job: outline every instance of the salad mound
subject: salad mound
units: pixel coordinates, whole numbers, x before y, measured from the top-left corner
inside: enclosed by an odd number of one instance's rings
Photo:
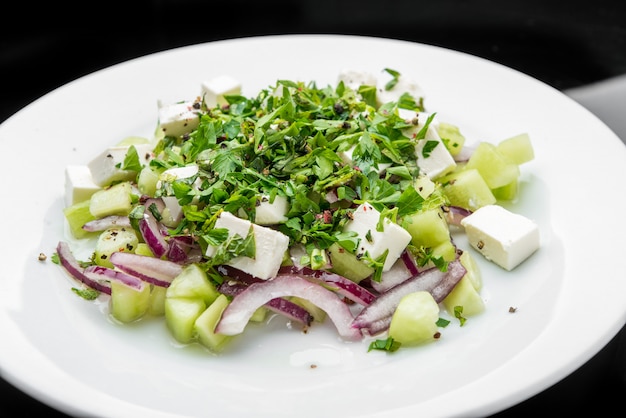
[[[173,337],[180,343],[198,342],[217,353],[253,323],[260,325],[271,315],[281,315],[304,330],[328,322],[336,328],[339,337],[348,341],[369,341],[369,349],[391,350],[435,341],[452,321],[463,322],[484,310],[481,274],[471,252],[457,247],[452,237],[452,230],[466,231],[472,248],[509,271],[529,257],[539,246],[538,229],[532,221],[502,209],[497,216],[477,216],[502,200],[516,199],[521,165],[535,157],[527,134],[508,138],[497,144],[482,142],[470,147],[460,129],[426,109],[423,91],[415,81],[393,69],[384,69],[378,77],[363,71],[341,71],[335,86],[320,87],[314,82],[278,80],[252,97],[242,96],[240,82],[225,76],[203,83],[200,95],[193,100],[160,105],[155,138],[128,137],[83,166],[66,167],[66,219],[72,237],[92,244],[93,252],[89,260],[77,261],[68,242],[61,240],[56,250],[59,262],[79,284],[73,290],[88,300],[102,293],[109,296],[111,316],[122,323],[135,322],[147,315],[163,316]]]

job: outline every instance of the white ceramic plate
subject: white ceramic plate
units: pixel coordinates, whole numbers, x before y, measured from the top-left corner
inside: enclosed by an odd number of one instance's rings
[[[600,350],[623,325],[626,317],[626,280],[614,270],[624,257],[626,226],[615,214],[626,202],[623,183],[626,178],[626,149],[617,137],[594,116],[556,90],[508,68],[451,50],[400,41],[344,36],[281,36],[223,41],[163,52],[109,68],[71,83],[39,99],[0,126],[3,161],[0,214],[3,224],[0,279],[0,365],[4,377],[31,395],[69,414],[115,417],[250,416],[286,417],[353,416],[468,416],[494,413],[524,400],[566,376]],[[286,329],[280,319],[239,339],[228,352],[216,358],[197,346],[180,347],[173,344],[161,320],[144,321],[132,326],[116,326],[102,313],[106,308],[74,296],[65,273],[50,261],[38,261],[39,252],[51,256],[64,233],[62,213],[65,165],[85,163],[107,147],[129,135],[151,136],[156,122],[156,102],[195,98],[203,80],[227,73],[242,81],[245,94],[251,95],[282,78],[333,84],[340,69],[351,68],[379,72],[387,66],[417,79],[426,93],[426,107],[441,119],[458,124],[469,139],[496,142],[524,131],[531,135],[537,158],[522,167],[523,181],[520,200],[509,207],[539,222],[543,247],[511,274],[481,260],[487,309],[483,315],[470,319],[464,327],[449,326],[438,343],[394,353],[367,352],[365,345],[340,343],[331,325],[314,328],[308,335]]]

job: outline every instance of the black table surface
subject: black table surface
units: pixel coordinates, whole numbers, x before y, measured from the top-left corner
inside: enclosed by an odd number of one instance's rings
[[[114,64],[151,53],[187,45],[240,37],[281,34],[315,33],[377,36],[426,43],[469,53],[503,64],[532,76],[559,90],[582,86],[626,73],[626,2],[618,0],[571,1],[531,0],[447,0],[435,1],[389,0],[382,2],[367,0],[324,0],[310,1],[268,0],[261,2],[234,0],[219,3],[196,0],[140,0],[129,2],[113,1],[87,2],[79,5],[61,6],[56,2],[13,4],[13,11],[4,15],[6,23],[0,26],[0,123],[40,96],[77,78]],[[558,383],[527,400],[495,415],[500,418],[550,412],[563,416],[585,413],[601,415],[624,410],[626,395],[626,332],[623,328],[604,348],[578,369]],[[0,417],[67,416],[21,391],[5,380],[0,379]],[[13,18],[16,25],[5,24]]]

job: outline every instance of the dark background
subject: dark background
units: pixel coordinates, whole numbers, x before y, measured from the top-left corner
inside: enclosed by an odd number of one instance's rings
[[[498,62],[530,75],[561,91],[626,74],[626,2],[619,0],[570,1],[534,0],[447,0],[433,1],[389,0],[303,1],[271,0],[253,2],[238,0],[205,2],[197,0],[139,0],[122,2],[115,0],[84,2],[72,7],[54,2],[12,4],[12,10],[5,9],[0,27],[0,122],[42,95],[79,77],[120,62],[154,52],[197,43],[237,37],[292,33],[320,33],[369,35],[421,42],[466,52]],[[623,330],[597,355],[567,378],[533,398],[497,415],[501,418],[547,412],[564,416],[591,412],[595,416],[623,411],[626,401],[626,336]],[[63,416],[0,380],[0,417],[44,416],[48,417]]]

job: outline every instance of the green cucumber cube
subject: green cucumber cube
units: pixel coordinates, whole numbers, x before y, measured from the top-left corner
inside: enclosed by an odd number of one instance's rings
[[[215,329],[221,317],[223,312],[230,302],[225,295],[221,294],[217,299],[203,311],[194,322],[194,331],[199,342],[211,351],[216,352],[222,351],[224,346],[234,337],[215,333]]]
[[[498,152],[510,161],[518,165],[521,165],[534,159],[534,150],[528,134],[526,132],[504,140],[497,144],[496,148]]]
[[[518,165],[512,162],[506,157],[499,152],[495,145],[487,142],[481,142],[476,148],[472,154],[465,167],[467,169],[477,169],[491,190],[493,189],[504,186],[518,179],[520,173]]]
[[[474,211],[481,207],[493,204],[497,201],[491,190],[477,169],[465,169],[447,176],[446,175],[443,191],[448,198],[451,205],[461,207],[469,210]]]
[[[470,278],[465,275],[456,285],[452,291],[446,296],[442,302],[446,310],[450,315],[454,315],[455,307],[460,306],[463,308],[463,316],[471,316],[483,312],[485,308],[484,303],[479,293],[473,285]]]
[[[497,200],[505,200],[509,201],[513,200],[517,197],[519,188],[519,182],[517,179],[506,185],[493,189],[492,191]]]
[[[150,285],[145,285],[141,291],[130,287],[125,284],[112,279],[111,285],[110,312],[115,319],[123,323],[128,323],[136,321],[145,315],[148,310],[150,303]]]
[[[183,344],[187,344],[193,342],[195,338],[195,321],[205,310],[207,306],[201,298],[166,298],[164,305],[164,314],[167,327],[175,339],[177,341]]]
[[[220,295],[215,286],[209,279],[205,271],[197,264],[191,264],[184,267],[180,274],[173,280],[167,289],[166,298],[181,298],[200,299],[208,306]]]
[[[458,127],[454,125],[444,122],[440,122],[437,127],[437,132],[451,155],[455,156],[459,154],[463,147],[465,142],[465,137],[461,133]]]
[[[132,188],[130,182],[122,182],[105,189],[100,190],[93,194],[90,200],[90,211],[94,217],[99,218],[111,215],[128,215],[132,209]]]
[[[148,313],[154,316],[163,316],[165,312],[165,301],[167,288],[160,286],[152,285],[150,296],[150,301],[148,309]]]
[[[300,306],[310,313],[314,321],[319,323],[323,323],[327,317],[327,313],[309,300],[294,296],[290,298],[292,302]]]
[[[328,249],[328,253],[332,267],[330,271],[347,278],[357,283],[370,276],[374,273],[374,269],[361,260],[358,259],[356,255],[350,252],[337,243],[333,243]]]
[[[87,222],[97,219],[92,214],[90,210],[90,200],[84,200],[86,201],[79,202],[67,207],[63,211],[64,215],[68,223],[69,229],[71,233],[74,237],[79,239],[94,236],[98,233],[83,230],[82,228]]]
[[[99,265],[111,268],[113,268],[113,265],[110,261],[111,254],[115,252],[127,252],[134,253],[135,249],[139,243],[139,239],[136,233],[132,228],[126,227],[112,227],[100,233],[100,234],[96,243],[94,254],[94,262]]]
[[[414,246],[430,248],[435,247],[442,243],[450,241],[450,233],[447,221],[444,218],[440,209],[430,209],[405,216],[402,222],[402,226],[411,234],[411,242]]]
[[[145,195],[153,197],[155,196],[159,179],[159,174],[154,171],[148,166],[145,166],[140,172],[137,179],[137,186],[140,192]]]
[[[437,322],[439,318],[440,308],[429,292],[425,291],[418,291],[403,296],[398,305],[392,317],[389,329],[389,336],[403,345],[416,345],[434,341],[438,332]]]

